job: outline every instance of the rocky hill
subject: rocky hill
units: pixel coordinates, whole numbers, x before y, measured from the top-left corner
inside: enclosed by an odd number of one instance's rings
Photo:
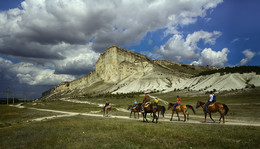
[[[222,75],[216,74],[204,76],[194,77],[193,76],[197,75],[204,71],[215,70],[218,68],[205,66],[196,66],[168,61],[162,60],[153,60],[144,55],[114,46],[112,46],[106,49],[105,53],[101,54],[96,64],[96,69],[88,75],[86,76],[70,82],[63,82],[47,91],[42,94],[42,97],[46,99],[51,99],[56,97],[71,96],[95,95],[109,93],[115,94],[116,93],[145,92],[145,91],[152,92],[163,92],[172,91],[178,89],[188,89],[202,91],[215,89],[220,90],[243,88],[248,85],[252,85],[260,86],[259,80],[260,80],[259,75],[250,74],[244,76],[232,74]]]

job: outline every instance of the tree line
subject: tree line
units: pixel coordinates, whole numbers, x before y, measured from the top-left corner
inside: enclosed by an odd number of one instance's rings
[[[196,76],[210,75],[216,73],[220,73],[220,75],[223,75],[229,73],[241,73],[239,74],[248,73],[255,72],[258,76],[260,73],[260,67],[258,66],[238,66],[234,67],[227,67],[214,70],[212,70],[204,71],[200,73],[197,75]]]

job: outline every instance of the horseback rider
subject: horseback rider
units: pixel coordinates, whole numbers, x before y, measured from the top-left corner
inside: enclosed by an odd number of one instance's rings
[[[141,108],[142,106],[142,112],[144,112],[144,105],[148,102],[150,101],[150,97],[148,93],[145,93],[145,94],[142,105]]]
[[[154,105],[158,106],[158,103],[159,101],[157,97],[155,97],[154,101]]]
[[[177,94],[177,102],[174,106],[174,111],[176,111],[176,107],[181,104],[181,99]]]
[[[103,109],[105,112],[105,108],[108,106],[109,106],[109,102],[107,101],[106,100],[105,107],[104,105]]]
[[[134,105],[132,107],[132,111],[133,109],[137,104],[137,101],[135,99],[134,101]]]
[[[210,91],[210,93],[208,101],[205,105],[205,113],[209,112],[208,111],[208,106],[213,103],[214,95],[213,91]]]

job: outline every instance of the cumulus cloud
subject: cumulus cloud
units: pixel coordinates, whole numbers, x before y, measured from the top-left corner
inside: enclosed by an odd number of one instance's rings
[[[227,56],[229,52],[229,51],[227,48],[223,48],[222,51],[215,51],[210,48],[205,48],[201,53],[201,55],[198,61],[194,61],[190,64],[199,65],[206,65],[220,67],[224,67],[226,62],[228,61]]]
[[[158,55],[166,59],[179,62],[185,60],[193,60],[198,58],[199,57],[199,53],[201,49],[197,46],[197,43],[201,40],[206,44],[214,45],[216,41],[216,40],[222,33],[218,31],[209,32],[203,31],[198,31],[191,34],[188,34],[186,38],[182,37],[184,36],[180,34],[176,34],[169,39],[166,44],[162,45],[159,50],[156,50],[156,54],[158,58]]]
[[[48,0],[43,1],[25,0],[21,5],[22,9],[12,9],[5,12],[1,12],[0,17],[0,31],[1,39],[4,41],[5,45],[0,45],[0,53],[13,54],[19,51],[27,50],[28,46],[25,45],[33,43],[54,45],[61,42],[65,42],[71,44],[84,44],[90,40],[93,42],[93,49],[96,51],[102,51],[109,46],[115,44],[120,46],[125,45],[137,44],[145,36],[147,32],[162,28],[175,28],[179,25],[187,25],[195,22],[197,17],[205,16],[208,9],[214,8],[223,0],[198,1],[145,1],[93,1],[77,0],[72,3],[70,1]],[[36,48],[26,52],[25,56],[35,56],[34,52],[35,50],[43,56],[47,56],[46,49]],[[60,58],[58,52],[52,51],[54,52],[49,54]]]
[[[199,1],[145,1],[94,1],[76,0],[71,3],[71,1],[47,0],[42,1],[26,0],[21,4],[21,9],[18,8],[7,11],[0,12],[0,53],[6,55],[18,57],[24,60],[29,60],[35,63],[40,63],[45,65],[53,63],[56,73],[66,73],[71,74],[77,72],[74,68],[85,68],[84,63],[85,61],[88,68],[93,68],[97,55],[111,45],[127,46],[126,45],[138,44],[146,34],[148,32],[164,28],[168,31],[177,28],[178,25],[185,25],[196,22],[196,17],[204,17],[208,9],[214,8],[223,0]],[[66,47],[62,50],[64,42],[68,45],[72,46],[73,51]],[[87,50],[82,53],[82,48],[85,44]],[[80,69],[78,72],[87,72]],[[63,65],[59,65],[60,61]],[[73,52],[74,57],[71,56]]]
[[[251,60],[255,55],[256,53],[251,51],[250,49],[247,49],[242,52],[245,56],[245,58],[244,58],[240,61],[240,65],[244,65],[250,61],[251,61]]]
[[[13,80],[17,79],[18,82],[22,84],[33,85],[54,85],[59,83],[63,81],[70,81],[74,79],[75,79],[75,77],[71,75],[57,74],[54,73],[54,70],[45,68],[40,66],[35,66],[34,64],[30,63],[21,62],[17,63],[16,64],[9,60],[4,59],[0,57],[0,67],[2,78],[9,80]]]
[[[165,35],[178,33],[178,28],[195,22],[198,17],[206,17],[207,11],[214,8],[224,0],[210,0],[196,1],[192,0],[180,1],[182,0],[170,1],[124,0],[119,1],[115,0],[110,1],[104,0],[95,1],[91,0],[30,0],[25,0],[21,3],[21,7],[0,12],[0,55],[17,58],[23,62],[19,63],[5,62],[4,64],[13,68],[11,72],[2,66],[0,76],[16,78],[21,83],[25,83],[33,85],[42,84],[54,84],[52,83],[63,81],[63,78],[69,80],[80,75],[86,74],[94,69],[95,63],[99,55],[108,47],[112,45],[124,46],[137,45],[145,37],[148,32],[152,32],[160,29],[165,31]],[[202,37],[205,43],[211,44],[214,43],[214,38],[208,41]],[[26,72],[18,71],[18,67],[27,70]],[[193,59],[193,56],[186,55],[186,57]],[[181,57],[180,60],[185,58]]]

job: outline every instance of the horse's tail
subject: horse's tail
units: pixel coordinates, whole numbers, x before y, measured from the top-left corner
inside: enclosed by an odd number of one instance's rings
[[[224,110],[225,110],[224,115],[226,115],[228,113],[229,109],[227,105],[225,104],[223,104]]]
[[[137,106],[138,108],[138,112],[141,112],[142,104],[143,103],[139,103]]]
[[[195,114],[196,113],[193,107],[194,106],[188,105],[186,105],[187,108],[192,109],[193,113]]]
[[[164,118],[164,116],[166,110],[164,106],[162,106],[161,109],[161,114]]]

